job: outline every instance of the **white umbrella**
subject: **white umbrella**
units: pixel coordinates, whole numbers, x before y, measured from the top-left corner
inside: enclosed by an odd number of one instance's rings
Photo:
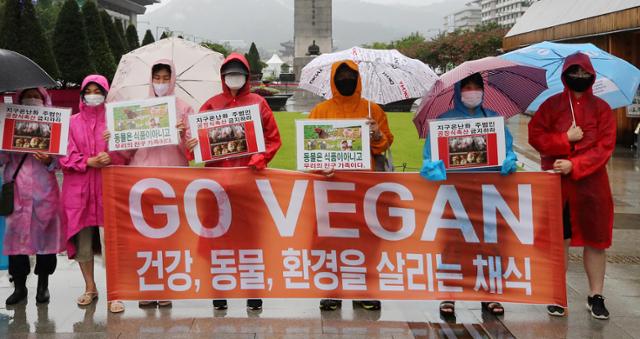
[[[423,62],[408,57],[395,50],[377,50],[354,47],[347,50],[318,56],[302,69],[299,87],[328,99],[332,98],[331,87],[331,67],[336,62],[344,60],[352,60],[358,64],[363,88],[362,96],[366,99],[381,104],[385,104],[406,99],[422,97],[434,84],[439,77]]]
[[[222,92],[220,73],[220,68],[224,59],[223,55],[192,42],[174,37],[170,37],[137,49],[123,56],[118,66],[108,97],[109,102],[140,99],[148,97],[149,93],[151,66],[160,59],[171,59],[176,69],[176,87],[175,92],[177,96],[185,101],[197,111],[204,102],[214,95]]]

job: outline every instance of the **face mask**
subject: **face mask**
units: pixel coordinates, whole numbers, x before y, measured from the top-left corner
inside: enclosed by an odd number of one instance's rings
[[[84,102],[89,106],[98,106],[104,103],[105,98],[103,95],[99,94],[90,94],[84,96]]]
[[[153,83],[153,86],[155,94],[160,97],[164,96],[168,93],[169,89],[169,83]]]
[[[570,76],[571,75],[565,75],[564,78],[566,83],[569,88],[570,89],[575,92],[583,92],[590,88],[593,83],[593,77],[586,78],[582,78],[578,77],[578,78]]]
[[[246,78],[244,75],[238,74],[231,74],[226,76],[225,77],[225,84],[232,90],[238,90],[242,88],[245,84],[246,82]]]
[[[44,103],[42,99],[32,98],[24,98],[22,101],[22,105],[33,106],[44,106]]]
[[[483,91],[466,91],[461,93],[461,100],[465,107],[472,109],[473,108],[477,107],[482,103],[483,97]]]
[[[354,94],[356,89],[357,84],[357,80],[355,79],[343,79],[341,80],[337,80],[335,84],[337,88],[341,95],[346,96],[350,96]]]

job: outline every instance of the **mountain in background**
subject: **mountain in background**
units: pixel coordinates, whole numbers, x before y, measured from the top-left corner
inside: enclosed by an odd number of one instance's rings
[[[139,17],[139,29],[143,32],[149,28],[156,34],[156,26],[166,26],[181,34],[193,35],[214,41],[227,40],[245,41],[249,45],[253,40],[262,49],[271,52],[280,50],[280,43],[293,39],[294,5],[292,0],[173,0],[160,8]],[[463,7],[469,0],[449,0],[425,6],[391,5],[376,4],[355,0],[333,0],[333,30],[334,44],[337,49],[343,49],[356,45],[378,41],[386,42],[397,39],[417,31],[427,36],[433,36],[442,28],[445,16]]]

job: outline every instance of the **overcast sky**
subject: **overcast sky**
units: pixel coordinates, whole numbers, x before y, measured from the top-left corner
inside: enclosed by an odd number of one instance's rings
[[[400,4],[418,6],[428,5],[433,3],[442,2],[446,0],[362,0],[362,1],[375,3],[386,4]],[[162,6],[171,1],[176,1],[174,0],[160,0],[160,4],[156,4],[148,7],[148,11],[152,11],[157,8]],[[295,0],[280,0],[281,2],[286,3],[291,3]],[[354,0],[352,1],[358,1]],[[241,1],[243,0],[238,0]]]

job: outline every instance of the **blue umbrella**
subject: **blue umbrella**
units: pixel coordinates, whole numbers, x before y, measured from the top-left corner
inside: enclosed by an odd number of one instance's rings
[[[548,89],[540,94],[531,104],[528,108],[529,111],[536,111],[541,104],[549,97],[563,91],[564,86],[561,80],[562,68],[566,57],[577,52],[581,52],[589,55],[597,74],[593,89],[593,93],[603,99],[613,108],[617,108],[631,105],[640,82],[640,70],[626,61],[602,50],[590,43],[580,44],[571,44],[547,42],[543,42],[504,54],[501,58],[520,63],[540,67],[546,69]]]

